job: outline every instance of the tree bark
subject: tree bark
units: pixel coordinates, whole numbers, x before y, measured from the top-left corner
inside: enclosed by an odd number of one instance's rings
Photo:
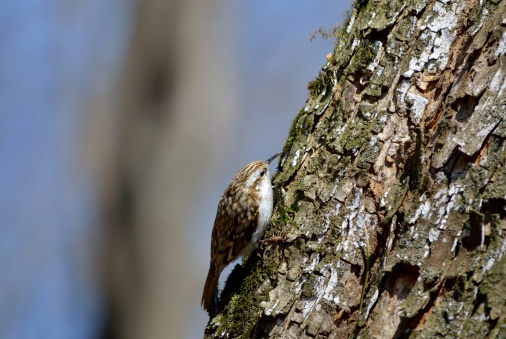
[[[506,335],[506,147],[506,1],[378,1],[357,1],[347,21],[338,34],[334,53],[317,78],[309,86],[311,93],[307,103],[294,120],[274,182],[279,199],[265,238],[278,235],[283,240],[265,244],[233,271],[222,294],[218,313],[212,316],[206,331],[206,338],[267,337],[286,338],[407,337],[498,337]]]

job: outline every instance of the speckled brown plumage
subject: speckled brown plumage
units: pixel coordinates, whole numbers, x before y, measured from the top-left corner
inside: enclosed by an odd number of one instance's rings
[[[213,303],[219,277],[222,270],[230,263],[242,255],[248,254],[258,243],[269,220],[272,213],[273,196],[268,165],[277,155],[264,162],[259,160],[248,164],[237,173],[221,197],[219,203],[212,233],[210,266],[202,298],[202,306],[209,311]]]

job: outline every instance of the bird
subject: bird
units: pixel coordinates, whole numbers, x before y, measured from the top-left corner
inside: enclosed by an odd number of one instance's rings
[[[271,217],[273,210],[273,192],[269,164],[282,153],[278,153],[264,161],[254,161],[244,166],[234,177],[222,195],[218,205],[211,238],[211,252],[210,265],[203,292],[201,304],[206,311],[211,312],[217,288],[218,281],[222,271],[227,265],[235,260],[252,252],[257,246]]]

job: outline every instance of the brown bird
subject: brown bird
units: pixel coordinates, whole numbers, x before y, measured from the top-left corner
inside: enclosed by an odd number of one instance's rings
[[[213,303],[220,274],[228,264],[241,256],[249,254],[258,244],[263,235],[264,230],[270,219],[273,209],[273,193],[269,165],[280,153],[264,161],[254,161],[243,167],[235,176],[221,197],[218,206],[212,233],[210,266],[204,288],[202,302],[203,308],[210,312]]]

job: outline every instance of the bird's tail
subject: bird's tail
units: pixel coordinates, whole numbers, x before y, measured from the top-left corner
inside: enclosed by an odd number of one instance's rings
[[[208,273],[203,292],[202,301],[202,306],[203,306],[205,310],[209,312],[213,303],[216,291],[219,278],[219,274],[216,274],[216,272],[210,268]]]

